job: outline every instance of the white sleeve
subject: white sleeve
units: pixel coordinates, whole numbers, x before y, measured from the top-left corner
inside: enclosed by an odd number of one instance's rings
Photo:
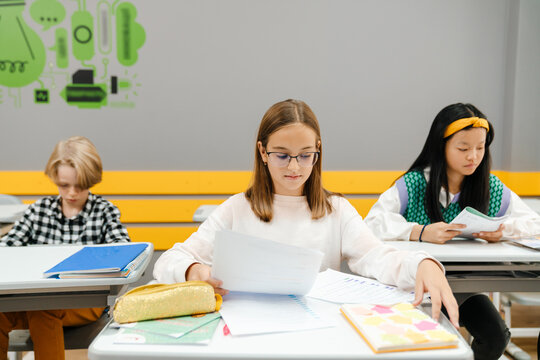
[[[162,254],[155,263],[153,273],[155,279],[161,283],[173,283],[186,281],[185,274],[190,265],[196,263],[200,263],[211,266],[213,258],[213,246],[216,232],[225,229],[230,229],[232,225],[231,202],[229,199],[216,208],[210,215],[188,239],[181,243],[176,243],[173,247]]]
[[[415,252],[399,250],[397,248],[387,245],[376,237],[349,202],[345,200],[342,204],[342,220],[341,224],[342,242],[342,255],[348,262],[349,268],[354,272],[362,276],[374,278],[385,284],[395,285],[406,290],[413,290],[415,285],[416,273],[420,262],[427,258],[434,260],[444,270],[441,264],[425,252]]]
[[[525,203],[518,195],[511,191],[510,202],[506,214],[510,216],[504,223],[503,237],[525,237],[540,234],[540,215],[533,210],[528,206]]]
[[[401,203],[397,187],[395,184],[384,192],[370,210],[365,220],[366,224],[377,237],[382,240],[409,240],[412,229],[416,223],[412,222],[407,222],[405,218],[400,214]]]

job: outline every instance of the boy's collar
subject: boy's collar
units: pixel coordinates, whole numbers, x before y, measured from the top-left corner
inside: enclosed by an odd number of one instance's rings
[[[84,221],[90,214],[96,195],[89,192],[88,198],[82,210],[76,215],[68,219],[73,219],[82,218]],[[64,216],[67,220],[68,218],[63,215],[61,204],[62,199],[60,195],[56,196],[56,201],[53,201],[52,208],[53,211],[56,212],[56,216],[60,219]]]

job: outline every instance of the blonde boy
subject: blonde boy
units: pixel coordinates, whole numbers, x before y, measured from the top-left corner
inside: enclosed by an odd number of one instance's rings
[[[102,177],[102,163],[94,145],[86,137],[76,136],[59,142],[55,147],[45,168],[45,174],[58,186],[59,196],[47,196],[37,201],[28,208],[23,216],[5,236],[0,239],[0,246],[23,246],[37,244],[98,244],[130,241],[127,231],[120,221],[120,212],[114,205],[100,196],[90,193],[89,189],[100,182]],[[56,360],[65,358],[64,351],[63,326],[78,326],[98,320],[103,312],[104,308],[90,308],[88,309],[68,309],[14,312],[0,313],[0,360],[7,359],[8,335],[12,329],[29,329],[33,341],[36,360]]]

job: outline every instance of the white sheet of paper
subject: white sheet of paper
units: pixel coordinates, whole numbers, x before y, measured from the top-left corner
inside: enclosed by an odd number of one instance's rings
[[[237,291],[276,294],[287,294],[304,295],[310,290],[320,269],[323,253],[319,251],[293,246],[228,230],[223,230],[216,233],[214,249],[212,272],[213,277],[223,281],[223,288],[232,291]]]
[[[264,294],[236,292],[231,292],[225,296],[223,304],[219,312],[224,320],[233,336],[242,335],[297,331],[322,328],[336,326],[333,322],[324,319],[317,312],[313,311],[309,304],[312,300],[294,295],[286,295]]]
[[[414,292],[407,292],[397,288],[398,287],[383,284],[376,280],[355,275],[340,272],[330,269],[318,274],[317,279],[312,289],[306,296],[337,303],[362,303],[388,305],[404,302],[412,302],[414,299]]]
[[[489,219],[474,214],[464,208],[449,224],[463,224],[468,227],[458,230],[462,232],[457,236],[467,238],[473,238],[472,234],[482,232],[480,231],[489,232],[496,231],[502,223],[506,220],[507,216],[497,217],[492,217]]]

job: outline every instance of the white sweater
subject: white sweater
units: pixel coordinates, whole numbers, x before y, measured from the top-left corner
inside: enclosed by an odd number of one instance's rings
[[[353,206],[344,197],[332,196],[331,201],[334,211],[318,220],[313,220],[305,197],[275,195],[273,205],[274,216],[271,222],[265,223],[254,214],[244,194],[240,193],[231,197],[217,208],[209,217],[185,242],[176,244],[159,258],[154,267],[154,276],[158,282],[166,283],[185,282],[185,272],[190,265],[196,262],[212,266],[213,244],[216,231],[227,229],[284,243],[319,250],[324,253],[321,270],[331,269],[340,270],[341,259],[346,259],[351,270],[358,274],[409,290],[414,288],[416,271],[421,260],[431,258],[426,252],[416,252],[400,251],[393,247],[386,245],[373,235]],[[242,261],[242,254],[238,254],[238,260]],[[227,284],[222,285],[227,289]]]

